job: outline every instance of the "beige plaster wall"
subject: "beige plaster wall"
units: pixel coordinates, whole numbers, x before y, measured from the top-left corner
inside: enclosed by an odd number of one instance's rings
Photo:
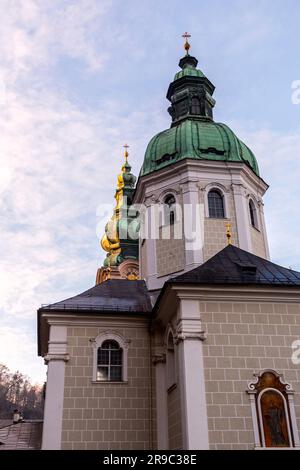
[[[294,340],[300,338],[300,305],[289,303],[264,303],[200,302],[200,313],[204,328],[207,332],[207,338],[203,343],[205,374],[206,397],[207,403],[210,446],[213,449],[252,449],[254,445],[254,438],[249,396],[246,392],[247,384],[253,380],[253,374],[269,368],[283,374],[285,381],[290,382],[295,391],[295,399],[298,428],[300,428],[300,365],[293,365],[291,360],[292,350],[291,345]]]
[[[266,253],[264,240],[263,233],[260,231],[250,226],[250,233],[251,239],[252,251],[254,254],[263,258],[266,258]]]
[[[135,326],[134,319],[127,319],[128,327],[69,327],[67,340],[70,359],[66,366],[62,440],[62,449],[148,449],[155,445],[155,422],[154,395],[155,379],[150,361],[150,349],[147,320],[143,325]],[[128,352],[128,383],[92,383],[93,357],[93,348],[90,339],[107,330],[114,331],[130,341]]]

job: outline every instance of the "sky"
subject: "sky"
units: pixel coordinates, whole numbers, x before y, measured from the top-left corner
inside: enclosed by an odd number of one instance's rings
[[[184,55],[182,33],[191,33],[191,53],[199,59],[198,66],[215,85],[215,120],[229,125],[256,154],[262,177],[270,186],[265,198],[265,213],[272,261],[300,271],[300,244],[298,239],[300,227],[299,194],[300,160],[300,105],[292,102],[292,83],[300,79],[299,58],[299,29],[300,3],[296,0],[209,0],[125,0],[0,0],[0,248],[0,361],[29,375],[33,381],[42,383],[45,379],[43,360],[37,357],[36,312],[40,306],[73,296],[94,285],[96,272],[105,257],[98,243],[110,212],[102,206],[112,204],[116,179],[122,163],[123,144],[128,141],[133,172],[138,175],[147,144],[153,135],[171,125],[165,96],[169,84],[178,70],[178,61]]]

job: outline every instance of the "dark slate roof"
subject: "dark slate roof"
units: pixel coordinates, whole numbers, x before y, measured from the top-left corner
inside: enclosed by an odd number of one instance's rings
[[[181,275],[171,278],[168,283],[221,284],[251,284],[262,285],[285,286],[300,286],[300,272],[295,271],[282,267],[232,245],[229,245],[203,264],[196,268]]]
[[[41,449],[42,433],[43,422],[38,420],[36,421],[32,420],[10,425],[0,429],[0,450],[37,450]]]
[[[0,419],[0,429],[4,427],[6,427],[11,424],[12,424],[12,419]]]
[[[39,310],[39,312],[56,310],[55,311],[82,312],[87,311],[88,313],[95,312],[112,312],[149,313],[152,311],[152,307],[149,294],[144,280],[136,280],[112,279],[95,286],[88,290],[78,295],[56,303],[42,306]]]

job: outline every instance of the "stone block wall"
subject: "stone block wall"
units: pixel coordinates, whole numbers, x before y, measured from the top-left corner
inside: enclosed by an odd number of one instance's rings
[[[284,380],[290,383],[295,391],[295,406],[298,424],[300,430],[300,366],[291,362],[292,350],[291,345],[294,340],[300,339],[300,305],[291,303],[221,302],[200,302],[200,312],[204,329],[207,333],[207,338],[203,343],[205,374],[205,381],[210,445],[210,449],[254,449],[254,437],[249,396],[246,392],[247,386],[253,379],[253,374],[261,372],[265,369],[272,369],[283,375]]]
[[[266,258],[266,251],[265,247],[264,238],[262,232],[256,229],[257,228],[250,227],[250,233],[251,239],[252,251],[254,254],[263,258]]]
[[[231,225],[232,241],[232,245],[239,246],[236,220],[234,202],[232,194],[228,195],[227,219],[218,219],[206,217],[204,223],[204,261],[206,261],[227,246],[228,243],[226,235],[226,224],[229,222]]]
[[[158,277],[178,272],[184,269],[185,265],[185,245],[183,237],[179,239],[174,238],[174,227],[176,226],[171,226],[170,233],[170,239],[165,239],[161,238],[156,241],[156,252],[157,274]],[[165,227],[160,230],[160,237],[162,237],[162,234]]]
[[[127,320],[127,327],[106,327],[102,326],[84,327],[68,327],[68,351],[70,355],[70,360],[66,365],[64,404],[62,434],[62,449],[151,449],[155,442],[155,419],[154,398],[155,378],[150,361],[148,322],[137,324],[132,318]],[[114,331],[130,341],[128,352],[128,379],[127,383],[92,382],[93,374],[93,347],[90,339],[107,330]]]

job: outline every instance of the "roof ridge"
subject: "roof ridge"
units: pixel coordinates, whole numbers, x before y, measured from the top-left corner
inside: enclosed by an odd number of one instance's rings
[[[265,284],[300,285],[300,272],[286,268],[266,259],[233,245],[228,245],[202,264],[192,270],[169,279],[167,283],[185,282],[194,283],[221,283],[244,284],[248,283]],[[257,268],[255,271],[250,272],[242,269],[242,264],[251,264]]]

